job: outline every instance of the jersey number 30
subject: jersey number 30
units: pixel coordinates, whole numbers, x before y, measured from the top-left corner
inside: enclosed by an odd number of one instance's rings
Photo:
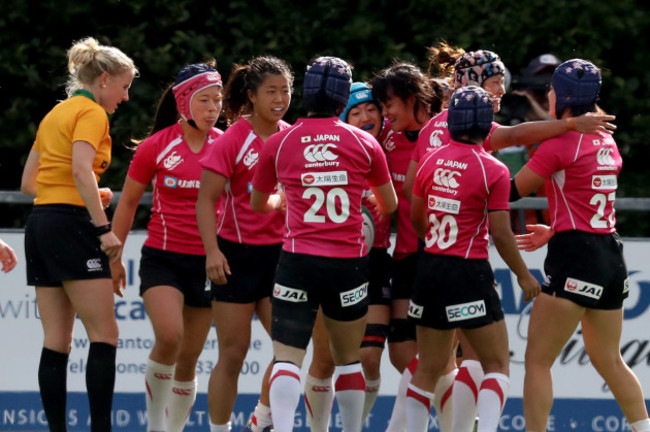
[[[439,221],[435,214],[431,213],[428,218],[430,230],[425,237],[425,245],[429,248],[435,245],[437,245],[439,249],[443,250],[448,248],[456,242],[458,233],[458,226],[454,217],[450,215],[445,215]]]
[[[349,218],[350,212],[350,205],[349,198],[346,191],[341,188],[333,188],[326,193],[321,189],[317,187],[309,187],[303,193],[302,198],[307,199],[315,198],[314,202],[304,215],[303,218],[304,222],[315,223],[326,223],[326,216],[317,213],[325,205],[327,216],[333,223],[343,223]],[[341,204],[337,210],[337,200]]]

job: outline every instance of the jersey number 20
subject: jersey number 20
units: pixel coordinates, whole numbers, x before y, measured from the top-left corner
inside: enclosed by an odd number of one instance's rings
[[[321,189],[317,187],[309,187],[303,193],[302,197],[305,199],[315,198],[314,202],[304,215],[303,222],[318,223],[325,223],[327,218],[323,215],[317,213],[325,205],[327,216],[333,223],[343,223],[349,218],[350,212],[350,205],[349,198],[346,191],[341,188],[333,188],[326,193]],[[339,200],[340,206],[338,210],[336,204]]]

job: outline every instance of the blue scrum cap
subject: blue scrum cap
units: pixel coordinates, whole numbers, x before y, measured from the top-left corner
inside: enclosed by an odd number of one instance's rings
[[[552,84],[556,97],[556,103],[555,105],[556,115],[561,115],[566,108],[570,106],[583,106],[595,103],[598,99],[600,89],[602,80],[600,70],[592,63],[588,61],[580,59],[572,59],[566,61],[557,67],[553,75]]]
[[[479,87],[475,86],[468,86],[457,89],[453,94],[449,103],[448,110],[448,129],[453,139],[457,140],[457,137],[464,135],[472,135],[479,134],[483,136],[487,136],[491,129],[494,116],[494,108],[489,95],[486,91]]]
[[[306,98],[315,97],[322,95],[342,105],[347,105],[352,81],[352,72],[348,63],[341,59],[336,57],[318,57],[308,68],[305,74],[303,89],[303,96]]]

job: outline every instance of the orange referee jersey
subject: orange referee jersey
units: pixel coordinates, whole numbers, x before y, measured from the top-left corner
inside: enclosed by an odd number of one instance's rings
[[[79,141],[85,141],[94,147],[96,151],[96,156],[93,163],[93,170],[98,182],[100,176],[109,166],[111,159],[111,146],[112,142],[109,133],[109,122],[107,114],[101,106],[86,96],[78,95],[70,98],[58,104],[44,117],[39,126],[33,148],[40,153],[37,179],[37,194],[34,201],[34,205],[51,204],[68,204],[81,206],[85,205],[76,187],[72,173],[72,143]]]

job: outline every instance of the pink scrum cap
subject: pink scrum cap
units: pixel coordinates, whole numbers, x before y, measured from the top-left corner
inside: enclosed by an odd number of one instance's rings
[[[193,117],[191,110],[191,100],[197,92],[208,87],[217,86],[223,87],[221,76],[215,69],[206,64],[192,64],[184,68],[179,72],[172,90],[176,100],[177,108],[182,118],[191,123]]]

